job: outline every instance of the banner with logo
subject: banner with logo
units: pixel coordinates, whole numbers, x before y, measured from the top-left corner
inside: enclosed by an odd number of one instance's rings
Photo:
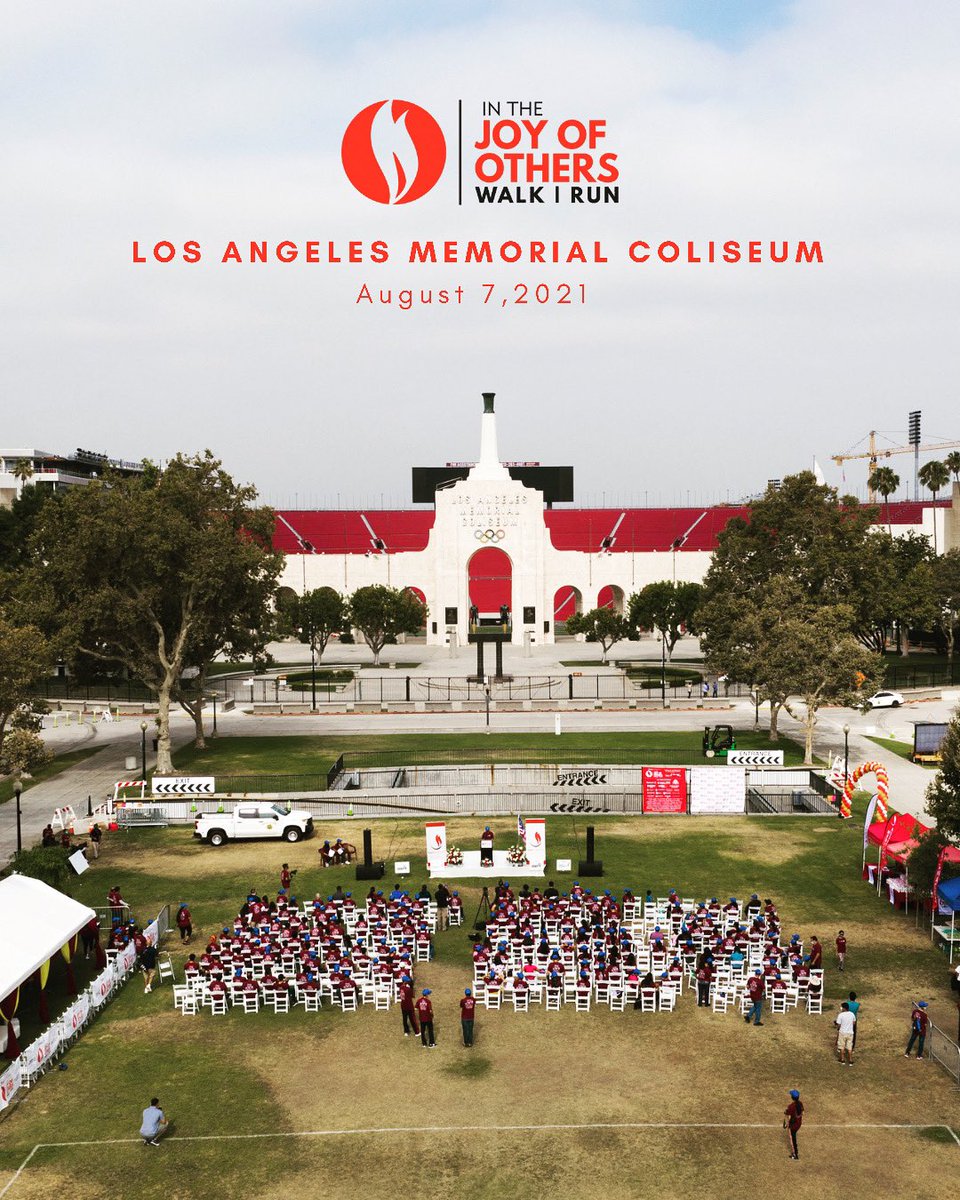
[[[526,821],[526,855],[531,867],[540,866],[546,868],[546,820],[541,817],[528,817]]]
[[[146,941],[147,945],[156,946],[159,940],[159,925],[157,920],[153,920],[143,931],[143,935]]]
[[[0,1111],[9,1105],[22,1085],[22,1071],[20,1059],[15,1059],[0,1075]]]
[[[102,1006],[109,998],[116,983],[117,977],[113,965],[108,965],[93,981],[90,988],[90,996],[92,1004],[96,1007]]]
[[[80,1032],[89,1019],[91,1004],[89,992],[84,992],[64,1013],[61,1018],[65,1038],[71,1038]]]
[[[56,1054],[61,1042],[61,1027],[60,1022],[56,1022],[48,1028],[24,1050],[20,1060],[23,1072],[26,1076],[31,1077],[37,1074],[44,1069],[48,1061]]]
[[[441,868],[445,865],[447,853],[446,828],[445,822],[432,822],[426,824],[425,829],[427,864],[429,870]]]
[[[642,812],[647,813],[685,813],[687,804],[686,769],[682,767],[643,767],[642,772]]]
[[[115,974],[119,978],[124,976],[132,970],[137,958],[136,947],[131,943],[119,951],[114,963]]]

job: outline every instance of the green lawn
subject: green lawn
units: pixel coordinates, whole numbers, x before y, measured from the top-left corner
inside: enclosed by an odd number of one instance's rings
[[[907,743],[896,740],[876,737],[869,737],[868,739],[890,753],[912,762],[913,747],[912,743]],[[935,771],[939,769],[936,764],[928,763],[919,763],[925,768]]]
[[[24,779],[23,794],[36,784],[53,778],[102,749],[101,745],[97,745],[72,751],[57,756],[44,766],[37,768],[33,771],[30,779]],[[0,805],[11,799],[14,795],[12,779],[7,779],[0,782]]]
[[[402,734],[394,735],[223,737],[208,740],[206,751],[199,751],[191,745],[175,753],[176,770],[186,773],[285,775],[326,772],[340,753],[346,753],[347,762],[368,761],[375,755],[378,765],[420,765],[453,761],[470,762],[510,761],[511,754],[518,760],[575,763],[689,763],[709,765],[724,761],[702,757],[700,732],[694,731],[565,733],[560,736],[539,733]],[[785,737],[772,744],[765,732],[736,731],[738,749],[783,748],[787,766],[802,763],[802,748]]]
[[[440,934],[435,961],[417,965],[417,985],[433,989],[439,1047],[431,1054],[400,1034],[400,1014],[369,1011],[181,1017],[166,985],[145,996],[136,977],[66,1055],[67,1072],[51,1071],[2,1122],[0,1189],[36,1144],[118,1139],[95,1147],[54,1145],[37,1152],[9,1192],[9,1200],[32,1200],[67,1191],[76,1199],[134,1195],[145,1200],[218,1200],[225,1195],[271,1200],[289,1196],[378,1198],[403,1188],[419,1198],[549,1196],[558,1200],[702,1195],[727,1200],[751,1191],[808,1200],[874,1196],[928,1200],[947,1194],[960,1166],[960,1152],[945,1130],[854,1129],[851,1122],[957,1125],[956,1088],[936,1066],[903,1059],[911,998],[923,994],[936,1021],[951,1029],[955,1018],[944,961],[910,917],[896,913],[860,880],[862,798],[851,822],[814,818],[597,818],[597,850],[606,871],[592,886],[710,897],[774,896],[787,933],[818,934],[828,947],[825,1015],[765,1016],[765,1029],[747,1029],[737,1016],[702,1012],[686,993],[674,1014],[478,1011],[477,1047],[467,1052],[458,1043],[457,1001],[470,974],[467,930]],[[367,890],[350,868],[319,871],[316,839],[338,835],[360,840],[353,822],[320,824],[315,839],[295,845],[231,844],[218,851],[195,843],[188,829],[142,830],[108,836],[101,861],[73,885],[79,898],[96,904],[115,881],[139,912],[189,900],[197,929],[193,950],[235,913],[248,887],[274,892],[281,859],[298,869],[296,893]],[[424,877],[423,823],[386,820],[374,824],[375,855],[412,861],[411,888]],[[833,1016],[849,988],[864,1002],[855,1071],[839,1070],[831,1053]],[[800,1088],[807,1106],[803,1170],[789,1176],[780,1120],[790,1086]],[[174,1119],[174,1137],[156,1152],[135,1142],[139,1111],[157,1094]],[[549,859],[582,855],[584,825],[571,817],[547,818]],[[750,1129],[613,1129],[624,1122],[754,1122]],[[474,847],[482,819],[450,819],[448,840]],[[838,975],[829,950],[841,925],[849,940],[848,972]],[[280,1132],[369,1129],[354,1136],[280,1139]],[[609,1123],[604,1129],[504,1130],[503,1126],[581,1124]],[[501,845],[515,835],[514,817],[490,820]],[[469,881],[459,887],[471,922],[480,890]],[[185,955],[174,934],[167,942],[178,965]],[[574,876],[556,877],[564,891]]]

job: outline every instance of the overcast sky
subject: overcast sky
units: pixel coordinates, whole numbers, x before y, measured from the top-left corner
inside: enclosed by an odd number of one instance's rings
[[[0,195],[0,445],[160,458],[209,446],[270,502],[288,506],[409,504],[409,467],[476,457],[481,391],[496,391],[502,458],[574,464],[580,503],[695,503],[742,496],[819,458],[831,482],[843,482],[829,460],[875,428],[902,445],[909,409],[922,408],[925,438],[960,438],[957,386],[960,8],[954,3],[883,2],[490,3],[154,2],[105,4],[49,1],[6,11],[0,49],[2,191]],[[478,206],[470,193],[456,206],[457,101],[467,135],[478,132],[482,100],[541,99],[547,118],[602,118],[620,167],[620,205]],[[412,100],[434,113],[448,139],[448,168],[435,189],[412,204],[383,206],[354,192],[339,161],[342,133],[357,111],[386,98]],[[402,251],[411,238],[602,241],[611,262],[583,267],[406,266]],[[624,249],[634,240],[820,239],[823,265],[630,264]],[[390,264],[220,264],[229,239],[368,241],[390,242]],[[481,282],[585,284],[584,306],[482,307]],[[463,306],[402,311],[355,304],[362,283],[374,288],[466,287]],[[134,265],[131,243],[201,241],[202,262]],[[848,463],[845,487],[863,489],[866,467]],[[890,460],[912,482],[912,459]]]

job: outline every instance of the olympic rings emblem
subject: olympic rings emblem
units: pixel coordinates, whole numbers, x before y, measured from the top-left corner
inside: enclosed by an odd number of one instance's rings
[[[506,532],[502,529],[495,530],[491,529],[484,530],[476,529],[474,535],[477,540],[484,542],[498,542],[503,540]]]

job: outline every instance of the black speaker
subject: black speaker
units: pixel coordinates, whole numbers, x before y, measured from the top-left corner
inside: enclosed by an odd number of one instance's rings
[[[363,859],[364,865],[368,866],[372,864],[373,859],[372,850],[372,834],[370,829],[364,829],[362,834],[363,840]]]
[[[578,875],[586,877],[598,877],[603,875],[603,866],[601,861],[589,859],[587,860],[578,860]]]
[[[356,866],[356,880],[381,879],[385,872],[385,862],[373,862],[371,829],[363,829],[363,863]]]
[[[592,861],[595,859],[595,828],[592,826],[586,826],[586,861]]]

